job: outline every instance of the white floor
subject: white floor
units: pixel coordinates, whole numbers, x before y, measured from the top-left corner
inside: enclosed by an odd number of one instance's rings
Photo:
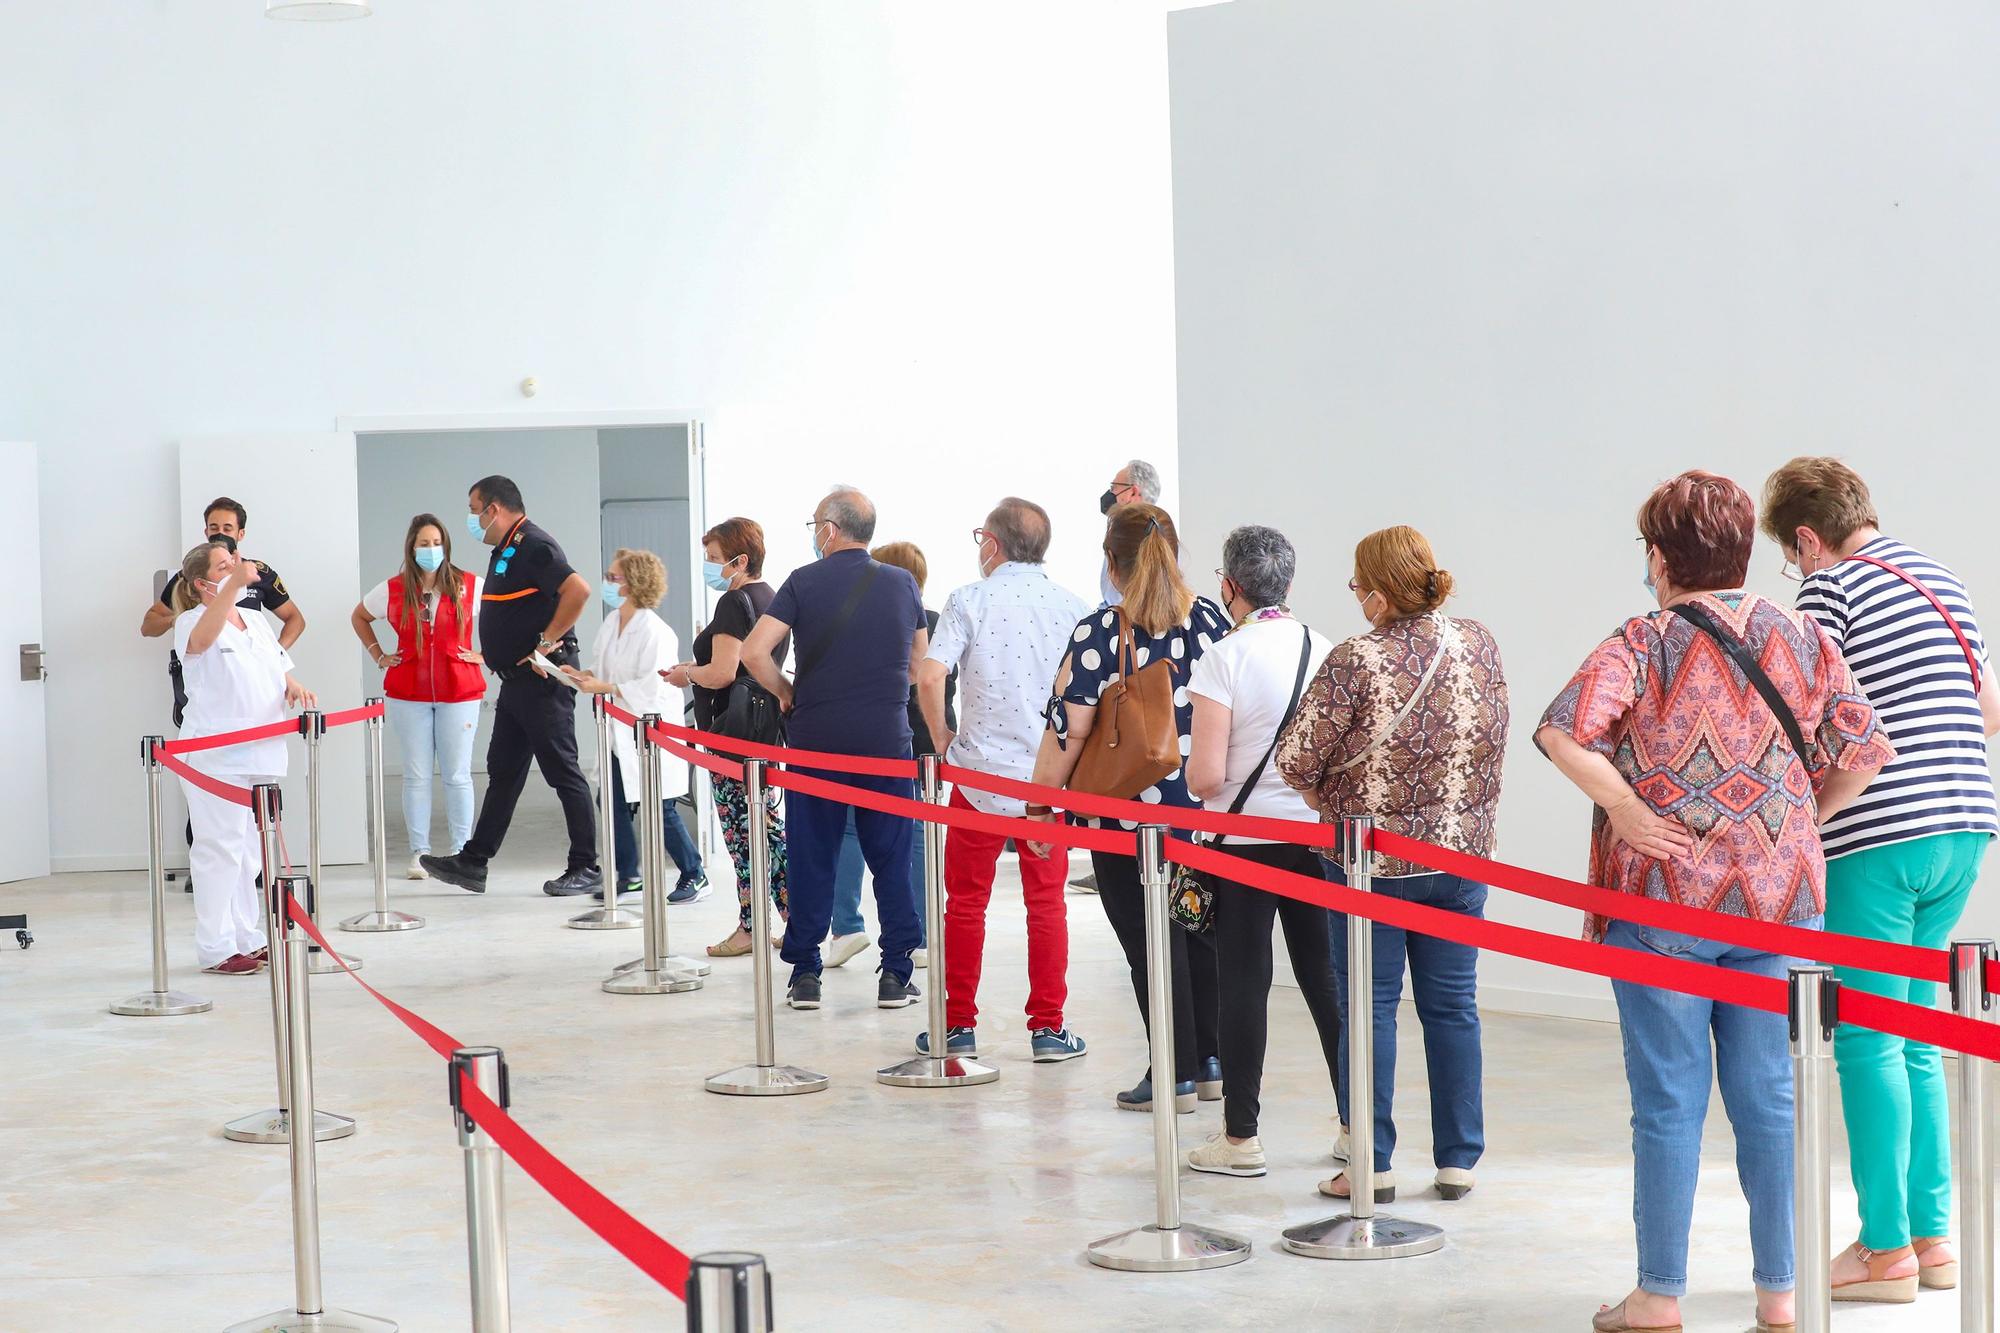
[[[1025,990],[1019,897],[997,894],[983,995],[982,1054],[1003,1071],[993,1086],[928,1092],[879,1087],[872,1071],[905,1056],[924,1010],[877,1011],[871,951],[828,979],[825,1010],[777,1015],[778,1058],[831,1074],[829,1092],[772,1101],[708,1095],[702,1077],[753,1056],[748,960],[720,961],[705,990],[666,997],[609,997],[597,982],[639,949],[635,932],[572,932],[561,925],[581,904],[544,898],[538,884],[561,865],[559,827],[537,784],[483,899],[432,883],[391,882],[397,904],[430,918],[426,929],[393,936],[348,936],[370,981],[467,1042],[500,1044],[511,1062],[516,1117],[559,1155],[681,1249],[752,1248],[769,1256],[782,1329],[1158,1328],[1575,1329],[1631,1285],[1627,1106],[1614,1026],[1495,1015],[1486,1025],[1488,1156],[1469,1200],[1444,1204],[1429,1187],[1421,1046],[1407,1011],[1401,1075],[1403,1214],[1445,1226],[1448,1246],[1432,1257],[1358,1266],[1301,1259],[1276,1249],[1280,1229],[1330,1212],[1312,1188],[1330,1169],[1332,1098],[1295,991],[1275,994],[1263,1131],[1272,1171],[1256,1181],[1183,1174],[1186,1217],[1250,1236],[1255,1257],[1222,1271],[1147,1277],[1099,1270],[1083,1261],[1086,1242],[1152,1219],[1150,1119],[1111,1106],[1146,1061],[1119,953],[1094,898],[1072,897],[1071,1024],[1092,1043],[1088,1058],[1052,1067],[1031,1065],[1019,1017]],[[215,1000],[211,1014],[159,1021],[112,1017],[105,1008],[148,980],[144,877],[77,875],[0,887],[0,911],[30,910],[38,942],[23,954],[0,938],[0,1329],[211,1330],[291,1302],[285,1150],[225,1142],[219,1125],[274,1101],[267,982],[194,974],[189,902],[169,903],[176,984]],[[314,982],[316,1066],[323,1107],[358,1117],[360,1133],[319,1150],[327,1300],[428,1331],[467,1328],[462,1180],[441,1062],[344,975]],[[509,1169],[515,1327],[523,1330],[680,1328],[682,1308]],[[1745,1220],[1719,1104],[1706,1141],[1687,1314],[1689,1329],[1745,1329],[1752,1322]],[[1956,1329],[1955,1295],[1927,1293],[1914,1307],[1840,1309],[1842,1331]],[[721,894],[671,917],[677,951],[693,954],[728,930],[735,904]],[[365,873],[332,871],[322,914],[334,921],[369,905]],[[1221,1127],[1216,1104],[1180,1119],[1184,1146]],[[1850,1233],[1853,1204],[1842,1161],[1836,1168],[1836,1238]]]

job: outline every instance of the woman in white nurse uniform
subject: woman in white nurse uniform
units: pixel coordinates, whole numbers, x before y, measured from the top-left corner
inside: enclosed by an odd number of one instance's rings
[[[622,709],[639,716],[654,712],[669,722],[680,722],[683,710],[682,691],[661,678],[679,660],[677,635],[655,611],[666,590],[666,572],[657,554],[620,548],[610,563],[602,589],[607,612],[594,644],[591,673],[564,668],[582,692],[611,695]],[[632,727],[614,724],[611,729],[613,758],[613,839],[620,894],[636,892],[640,887],[641,860],[634,825],[641,773]],[[700,855],[679,814],[676,802],[688,792],[688,766],[660,752],[665,847],[681,873],[667,901],[678,905],[706,898],[709,889]]]
[[[316,708],[315,696],[291,678],[292,661],[259,613],[242,611],[236,604],[243,589],[259,577],[255,563],[217,545],[204,544],[186,554],[182,571],[184,585],[201,603],[179,614],[174,625],[175,648],[182,663],[188,700],[180,735],[184,739],[215,735],[283,721],[288,707]],[[193,832],[190,860],[195,889],[197,956],[204,971],[227,974],[255,973],[266,964],[268,949],[257,879],[261,869],[261,846],[252,810],[210,793],[183,779]],[[188,754],[183,762],[203,773],[244,788],[276,781],[287,771],[287,750],[283,736]]]

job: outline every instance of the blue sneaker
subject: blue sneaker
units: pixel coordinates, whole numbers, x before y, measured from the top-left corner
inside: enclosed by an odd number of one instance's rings
[[[701,901],[710,896],[711,886],[705,874],[695,874],[681,879],[674,890],[669,893],[666,901],[671,905],[687,905]]]
[[[1030,1036],[1034,1063],[1049,1063],[1069,1060],[1086,1054],[1087,1048],[1082,1038],[1065,1028],[1059,1029],[1044,1027],[1033,1031]]]
[[[1117,1093],[1115,1101],[1119,1109],[1134,1111],[1151,1111],[1154,1102],[1153,1081],[1149,1072],[1133,1089]],[[1181,1114],[1192,1113],[1196,1108],[1197,1097],[1194,1080],[1184,1080],[1174,1084],[1175,1110]]]
[[[964,1026],[947,1027],[945,1038],[945,1050],[948,1057],[972,1058],[977,1055],[975,1028]],[[931,1055],[927,1031],[918,1034],[915,1041],[916,1052],[921,1056]]]

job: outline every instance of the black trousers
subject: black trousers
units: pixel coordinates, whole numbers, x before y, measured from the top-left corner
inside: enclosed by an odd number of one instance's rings
[[[590,786],[580,767],[574,727],[575,691],[521,668],[503,679],[495,701],[495,716],[487,756],[488,785],[472,836],[459,854],[465,859],[483,863],[496,855],[506,835],[532,763],[538,766],[545,781],[556,791],[563,809],[569,837],[568,870],[585,869],[597,866],[595,818]]]
[[[1219,1054],[1217,953],[1210,935],[1194,935],[1169,923],[1168,933],[1171,956],[1176,1083],[1195,1079],[1201,1061]],[[1145,900],[1136,857],[1093,851],[1091,857],[1102,905],[1127,958],[1139,1011],[1150,1035],[1145,933]]]
[[[1343,1032],[1332,956],[1331,911],[1226,880],[1216,881],[1213,932],[1220,968],[1220,1038],[1225,1070],[1224,1128],[1231,1137],[1248,1138],[1258,1133],[1261,1082],[1267,1043],[1268,996],[1272,984],[1274,920],[1282,920],[1289,958],[1318,1034],[1331,1087],[1335,1086]],[[1229,856],[1321,879],[1321,859],[1313,849],[1286,844],[1223,844]]]

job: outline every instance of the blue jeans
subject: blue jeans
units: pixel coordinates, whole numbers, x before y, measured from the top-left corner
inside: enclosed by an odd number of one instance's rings
[[[613,782],[613,837],[617,883],[622,886],[641,879],[640,855],[635,827],[637,803],[628,803],[624,794],[621,766],[614,762],[612,766]],[[682,884],[703,874],[703,861],[679,814],[676,800],[663,801],[663,829],[665,849],[679,870]]]
[[[1794,1092],[1786,1017],[1627,982],[1614,981],[1633,1109],[1634,1213],[1640,1289],[1665,1296],[1685,1294],[1688,1243],[1711,1078],[1719,1084],[1736,1143],[1737,1175],[1749,1207],[1754,1284],[1765,1291],[1785,1291],[1794,1286],[1793,1143]],[[1729,970],[1782,978],[1793,959],[1614,920],[1604,943],[1640,952],[1710,963]],[[1798,924],[1818,929],[1818,918]]]
[[[1439,1168],[1471,1169],[1484,1153],[1481,1025],[1476,1005],[1476,948],[1378,923],[1372,927],[1374,1152],[1376,1171],[1389,1170],[1397,1137],[1393,1116],[1398,1011],[1406,962],[1416,1009],[1423,1031],[1430,1094],[1434,1163]],[[1430,874],[1373,880],[1374,893],[1481,918],[1488,888],[1454,875]],[[1333,967],[1343,1029],[1348,1025],[1348,916],[1331,914]],[[1350,1124],[1347,1043],[1341,1043],[1336,1095],[1342,1124]],[[1328,865],[1328,879],[1344,884],[1342,870]]]
[[[431,785],[434,771],[443,778],[449,851],[456,853],[469,838],[473,827],[474,802],[471,763],[481,701],[450,703],[415,702],[391,698],[386,700],[386,717],[399,742],[402,769],[401,802],[411,854],[430,852]]]
[[[854,819],[854,808],[850,807],[836,871],[831,932],[836,936],[865,932],[866,926],[861,909],[861,891],[864,868],[864,858]],[[918,947],[925,947],[924,901],[925,845],[921,830],[916,830],[912,838],[911,883],[916,899],[919,927]]]
[[[880,931],[882,970],[906,982],[913,967],[909,955],[922,941],[922,926],[909,876],[915,820],[861,808],[791,790],[786,797],[786,849],[789,868],[789,916],[781,956],[796,975],[821,971],[820,945],[826,937],[833,912],[837,866],[851,810],[864,861],[873,878]],[[912,798],[914,783],[909,778],[891,778],[801,770],[812,776],[907,799]]]

